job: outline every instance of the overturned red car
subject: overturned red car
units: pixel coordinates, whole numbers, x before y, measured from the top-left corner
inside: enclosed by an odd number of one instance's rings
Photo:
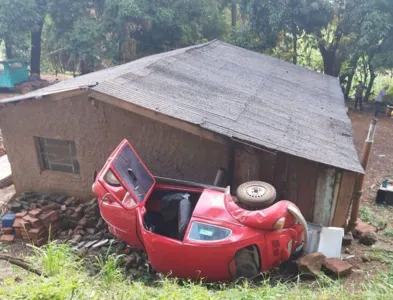
[[[279,201],[272,205],[275,199],[275,191],[273,187],[263,182],[251,182],[241,185],[237,191],[237,197],[231,196],[229,187],[225,189],[218,187],[152,176],[129,142],[125,139],[115,150],[97,176],[93,185],[93,192],[97,195],[101,214],[113,234],[130,245],[146,251],[152,268],[159,272],[180,278],[211,281],[228,281],[240,277],[251,278],[287,260],[294,254],[306,249],[307,237],[307,224],[297,207],[289,201]]]

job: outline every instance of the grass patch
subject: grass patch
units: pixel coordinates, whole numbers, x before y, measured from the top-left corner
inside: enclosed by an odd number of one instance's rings
[[[25,276],[18,276],[22,279],[9,278],[0,283],[0,299],[35,299],[51,300],[80,299],[150,299],[212,299],[299,299],[303,300],[316,299],[385,299],[393,293],[393,272],[382,274],[376,278],[367,279],[361,287],[348,285],[344,288],[342,281],[333,280],[325,276],[319,277],[316,281],[306,282],[297,281],[293,282],[277,282],[273,284],[266,279],[256,283],[242,282],[227,284],[208,284],[164,278],[154,283],[149,285],[139,280],[132,281],[127,279],[122,269],[118,267],[119,256],[107,253],[104,257],[98,258],[96,263],[100,270],[98,276],[89,276],[83,265],[83,261],[72,252],[69,246],[53,243],[37,251],[31,261],[35,261],[35,265],[42,269],[48,277],[40,277],[24,272]],[[374,251],[373,255],[379,255],[381,260],[391,265],[393,261],[392,254],[384,251]]]
[[[378,229],[386,228],[387,224],[387,217],[376,214],[373,210],[368,207],[361,207],[360,210],[359,215],[360,213],[360,218],[362,221],[374,226]]]
[[[393,228],[389,228],[385,230],[384,235],[385,236],[393,238]]]

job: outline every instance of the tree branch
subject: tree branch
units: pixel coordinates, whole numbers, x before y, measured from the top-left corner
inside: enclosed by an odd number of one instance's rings
[[[32,267],[24,261],[18,258],[13,257],[8,255],[0,255],[0,260],[4,260],[12,264],[20,267],[26,270],[39,276],[42,276],[42,273],[34,268]]]

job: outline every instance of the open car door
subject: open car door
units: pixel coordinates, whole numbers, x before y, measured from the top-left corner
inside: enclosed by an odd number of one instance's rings
[[[140,248],[143,243],[140,238],[136,210],[143,208],[144,202],[148,199],[154,188],[155,184],[155,179],[127,140],[123,140],[111,155],[103,168],[98,175],[94,189],[95,193],[99,196],[99,205],[102,216],[109,226],[112,233],[130,244]]]

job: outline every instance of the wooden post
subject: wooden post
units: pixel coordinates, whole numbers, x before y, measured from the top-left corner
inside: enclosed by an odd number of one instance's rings
[[[348,231],[352,231],[356,226],[359,215],[360,206],[363,188],[364,179],[366,174],[359,174],[356,186],[356,191],[353,202],[352,207],[351,217],[348,226]],[[377,119],[374,117],[370,125],[368,135],[363,148],[361,159],[361,164],[366,172],[374,138],[376,129]]]

